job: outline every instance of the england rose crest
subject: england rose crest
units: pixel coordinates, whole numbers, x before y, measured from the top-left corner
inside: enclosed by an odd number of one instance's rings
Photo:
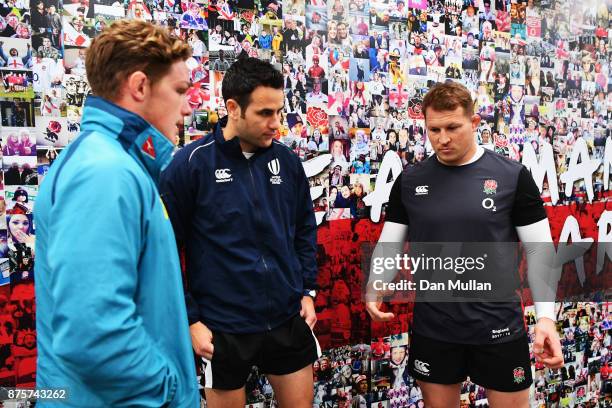
[[[523,368],[522,367],[518,367],[513,370],[513,372],[514,382],[518,384],[523,383],[521,382],[525,381],[525,372]]]
[[[484,193],[489,194],[496,194],[497,184],[496,180],[488,179],[490,180],[485,180],[484,185]]]

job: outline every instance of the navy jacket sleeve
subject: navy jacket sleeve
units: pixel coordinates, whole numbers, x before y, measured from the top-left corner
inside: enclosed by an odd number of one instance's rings
[[[303,279],[303,287],[306,289],[317,289],[317,262],[316,258],[317,242],[317,227],[312,202],[308,180],[302,164],[297,156],[295,157],[298,167],[298,178],[296,181],[297,190],[296,221],[297,219],[294,247],[302,267]]]
[[[174,158],[170,164],[161,175],[160,182],[160,193],[169,215],[174,231],[176,237],[178,252],[182,253],[189,235],[191,221],[194,205],[197,175],[190,170],[189,159],[192,149],[188,148],[184,148],[175,154]],[[189,291],[187,283],[185,281],[185,298],[188,316],[189,325],[200,321],[199,308],[195,300]]]

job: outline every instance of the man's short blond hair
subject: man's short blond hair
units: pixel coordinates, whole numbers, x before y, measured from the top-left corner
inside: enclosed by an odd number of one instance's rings
[[[427,108],[431,108],[436,111],[452,111],[459,107],[463,107],[466,116],[471,117],[474,113],[474,104],[469,91],[464,85],[453,81],[442,83],[438,83],[431,88],[423,98],[422,107],[422,111],[425,116]]]
[[[120,20],[103,30],[101,34],[94,38],[86,54],[86,72],[93,94],[113,101],[119,96],[119,92],[124,80],[134,72],[141,71],[146,74],[152,85],[167,73],[174,62],[188,59],[191,55],[191,49],[187,43],[172,34],[165,28],[141,20]]]

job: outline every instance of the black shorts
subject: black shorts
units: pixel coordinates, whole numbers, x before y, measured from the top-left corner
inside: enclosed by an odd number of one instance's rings
[[[257,366],[260,374],[283,375],[293,373],[313,363],[320,357],[321,351],[317,340],[314,334],[303,318],[298,314],[281,325],[269,331],[251,334],[232,334],[213,331],[213,343],[214,349],[212,360],[202,359],[202,369],[205,387],[222,390],[229,390],[238,389],[244,386],[253,366]]]
[[[440,384],[454,384],[464,382],[469,375],[471,381],[486,388],[502,392],[511,392],[520,391],[530,387],[532,383],[531,363],[527,335],[523,336],[510,342],[490,345],[471,345],[442,342],[412,333],[408,361],[410,375],[421,381]]]

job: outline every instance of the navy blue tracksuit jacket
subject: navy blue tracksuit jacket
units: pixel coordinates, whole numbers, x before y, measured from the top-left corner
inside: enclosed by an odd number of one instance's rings
[[[300,311],[300,302],[305,290],[316,288],[316,224],[309,189],[308,181],[299,158],[285,145],[275,140],[269,148],[258,150],[249,160],[242,154],[238,137],[226,142],[218,123],[212,133],[180,150],[162,175],[160,190],[170,216],[178,243],[186,252],[186,302],[190,324],[200,321],[214,331],[230,333],[254,333],[274,329]],[[219,122],[223,127],[226,122],[225,118]]]

